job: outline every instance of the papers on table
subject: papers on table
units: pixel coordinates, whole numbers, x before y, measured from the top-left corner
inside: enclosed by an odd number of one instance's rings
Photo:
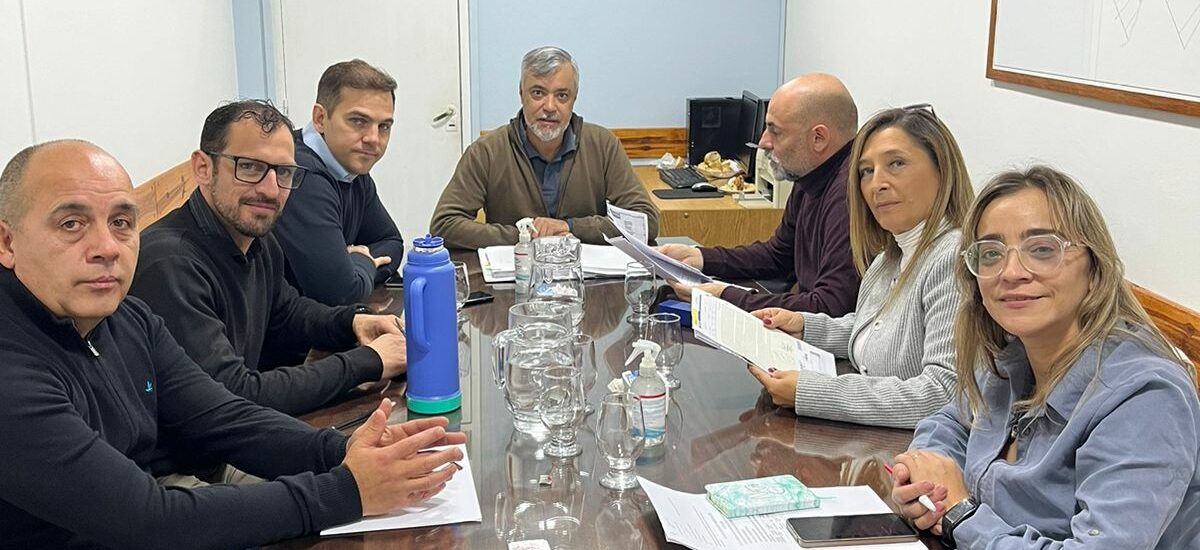
[[[610,202],[606,202],[608,219],[617,227],[621,234],[628,239],[632,239],[642,243],[648,243],[648,218],[646,214],[618,207],[614,205]]]
[[[403,510],[399,514],[366,518],[356,522],[323,530],[320,534],[324,536],[349,534],[373,531],[442,525],[467,522],[482,522],[482,516],[465,445],[456,445],[463,451],[463,459],[457,463],[464,468],[454,475],[441,493],[424,502]]]
[[[732,304],[697,288],[692,295],[692,328],[697,338],[736,355],[763,369],[774,368],[780,370],[809,370],[836,377],[835,361],[833,355],[782,332],[765,328],[761,320]]]
[[[704,494],[691,494],[673,490],[639,477],[639,481],[657,513],[667,541],[684,545],[695,550],[724,549],[757,550],[793,550],[800,547],[786,527],[786,519],[794,517],[819,517],[890,513],[888,506],[867,486],[835,487],[812,489],[822,500],[820,508],[730,519],[726,518],[709,503]],[[925,546],[919,542],[894,544],[839,547],[845,550],[924,550]]]
[[[634,260],[623,252],[611,246],[581,244],[581,266],[586,277],[624,277],[626,270],[626,265]],[[515,268],[512,245],[481,248],[477,251],[485,281],[489,283],[513,281],[515,277]]]

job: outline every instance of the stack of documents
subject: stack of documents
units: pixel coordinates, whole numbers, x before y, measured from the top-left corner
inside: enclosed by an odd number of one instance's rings
[[[809,370],[836,377],[835,361],[833,355],[785,333],[764,327],[761,320],[732,304],[697,288],[692,295],[692,330],[698,339],[738,356],[750,363],[764,369],[774,368],[778,370]]]
[[[609,246],[581,244],[581,264],[585,277],[623,277],[626,272],[626,265],[634,260],[616,248]],[[489,283],[514,281],[515,277],[515,268],[513,252],[514,246],[508,245],[482,248],[477,250],[485,281]]]
[[[786,519],[794,517],[820,517],[891,513],[889,506],[867,486],[828,487],[813,490],[822,501],[820,508],[728,519],[709,503],[704,494],[691,494],[673,490],[639,477],[639,482],[655,510],[667,541],[698,550],[719,549],[754,550],[792,550],[800,548],[786,527]],[[925,545],[919,542],[910,542],[881,545],[844,546],[844,550],[925,550]]]

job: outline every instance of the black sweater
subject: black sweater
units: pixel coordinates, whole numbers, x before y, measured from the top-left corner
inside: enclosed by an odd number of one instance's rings
[[[317,431],[299,421],[232,395],[197,367],[171,337],[160,319],[137,298],[128,298],[83,340],[70,322],[54,317],[6,268],[0,272],[0,412],[0,548],[116,547],[121,548],[226,548],[245,547],[305,534],[360,517],[360,499],[352,473],[341,464],[347,437],[333,430]],[[152,476],[168,473],[173,458],[204,462],[227,462],[242,470],[273,481],[247,486],[218,485],[194,490],[165,489]]]
[[[303,142],[301,128],[294,132],[297,164],[309,170],[301,187],[291,192],[283,213],[274,230],[286,255],[288,280],[305,296],[330,305],[343,305],[366,301],[375,286],[382,283],[398,271],[404,252],[404,242],[393,220],[380,200],[374,179],[368,174],[359,175],[349,182],[337,182],[318,155]],[[377,269],[367,256],[346,253],[346,245],[366,245],[375,257],[390,256],[392,263]]]
[[[382,361],[373,349],[361,347],[297,366],[260,370],[260,361],[266,345],[294,349],[298,343],[324,350],[344,350],[356,342],[352,327],[354,307],[332,308],[301,296],[285,281],[283,253],[272,234],[255,240],[243,255],[197,189],[185,204],[149,227],[142,235],[141,253],[131,293],[145,301],[164,321],[175,338],[204,370],[234,393],[259,404],[291,414],[310,412],[364,382],[377,381],[382,374]]]

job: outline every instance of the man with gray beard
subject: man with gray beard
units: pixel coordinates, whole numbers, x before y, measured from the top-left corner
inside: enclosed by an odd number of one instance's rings
[[[791,290],[782,294],[752,294],[748,290],[718,282],[701,285],[701,289],[749,311],[770,307],[840,316],[854,310],[860,279],[850,254],[847,190],[849,152],[857,129],[857,108],[848,90],[837,78],[826,74],[807,74],[783,84],[771,98],[759,147],[767,152],[771,170],[776,178],[795,182],[779,227],[769,240],[732,248],[697,248],[674,244],[662,246],[659,251],[714,276],[738,279],[786,279],[795,283]],[[679,298],[689,300],[692,288],[674,285]]]
[[[658,212],[636,175],[618,139],[605,128],[586,122],[572,111],[579,91],[579,70],[569,53],[554,46],[536,48],[523,56],[519,91],[522,109],[505,127],[492,131],[471,145],[464,153],[433,214],[430,225],[432,233],[442,236],[449,247],[473,249],[496,245],[512,245],[518,241],[517,220],[533,217],[538,236],[573,234],[584,242],[603,244],[605,235],[614,236],[618,232],[607,219],[606,201],[623,208],[644,213],[648,216],[648,239],[655,239],[658,229]],[[486,218],[485,223],[475,222],[481,208]]]

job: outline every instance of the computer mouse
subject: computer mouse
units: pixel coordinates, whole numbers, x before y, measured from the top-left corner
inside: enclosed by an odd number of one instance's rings
[[[699,182],[691,186],[691,190],[694,192],[710,192],[715,191],[718,189],[710,183],[706,182]]]

